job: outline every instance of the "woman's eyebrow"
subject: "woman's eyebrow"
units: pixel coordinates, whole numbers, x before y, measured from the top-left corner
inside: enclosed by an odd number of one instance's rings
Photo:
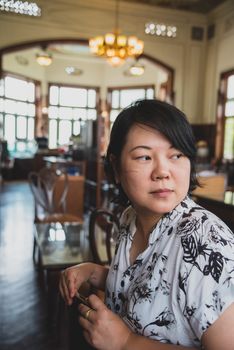
[[[142,149],[151,150],[152,148],[148,146],[144,145],[140,145],[136,146],[131,149],[130,148],[130,152],[132,152],[138,149]]]
[[[130,148],[130,153],[138,149],[152,150],[152,147],[144,145],[139,145],[137,146],[136,146],[131,149]],[[177,148],[172,145],[171,146],[170,144],[169,149],[175,149]]]

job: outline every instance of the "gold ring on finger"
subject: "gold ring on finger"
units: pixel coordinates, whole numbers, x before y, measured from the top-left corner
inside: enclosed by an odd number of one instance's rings
[[[85,318],[85,319],[89,320],[89,315],[93,310],[91,308],[87,310],[84,316]]]

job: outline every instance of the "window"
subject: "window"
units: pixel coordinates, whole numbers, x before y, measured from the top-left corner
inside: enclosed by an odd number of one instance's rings
[[[163,23],[149,22],[148,21],[145,25],[145,34],[149,35],[153,35],[171,38],[175,38],[177,35],[177,27],[174,25],[167,25]]]
[[[49,148],[55,148],[60,145],[68,144],[71,136],[74,135],[82,137],[84,137],[84,130],[88,121],[97,120],[97,98],[98,88],[93,88],[69,86],[51,84],[49,87],[49,109],[48,113],[49,121]]]
[[[0,123],[2,126],[2,133],[4,138],[8,143],[8,149],[12,152],[18,152],[33,151],[35,146],[34,141],[35,118],[36,112],[35,98],[36,94],[36,83],[31,80],[27,80],[14,76],[7,75],[1,80],[0,89]]]
[[[227,80],[227,87],[226,96],[225,107],[224,112],[225,110],[224,116],[225,120],[224,121],[225,128],[224,129],[224,155],[223,155],[225,159],[234,159],[234,73],[228,77]]]
[[[37,16],[41,16],[41,9],[37,4],[36,2],[18,1],[13,0],[9,1],[5,0],[1,0],[3,1],[0,1],[0,11],[6,11],[7,13],[12,12],[19,15]]]
[[[108,95],[110,99],[110,122],[112,126],[112,124],[119,113],[122,109],[126,107],[130,104],[137,100],[146,98],[150,99],[154,98],[154,86],[143,86],[145,87],[117,88],[109,88],[108,91]]]
[[[216,158],[222,158],[228,160],[234,160],[234,71],[224,72],[221,76],[219,96],[217,123]]]

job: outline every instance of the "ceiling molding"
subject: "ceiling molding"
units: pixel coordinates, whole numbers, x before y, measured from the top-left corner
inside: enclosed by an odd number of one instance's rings
[[[223,3],[227,1],[225,0],[122,0],[123,2],[136,3],[140,3],[143,5],[148,5],[160,7],[166,9],[187,11],[196,13],[207,14]]]

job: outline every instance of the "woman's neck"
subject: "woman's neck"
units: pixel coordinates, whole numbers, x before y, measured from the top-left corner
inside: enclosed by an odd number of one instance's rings
[[[136,218],[136,231],[134,235],[132,243],[129,254],[130,264],[132,265],[136,259],[139,255],[141,253],[148,247],[149,241],[149,236],[153,229],[153,228],[157,223],[160,219],[161,217],[157,216],[157,217],[137,215]]]
[[[141,213],[139,216],[137,212],[136,217],[136,227],[139,232],[143,235],[146,240],[148,240],[148,238],[153,228],[161,218],[163,216],[161,215],[157,215],[153,216],[149,215],[142,215]]]

